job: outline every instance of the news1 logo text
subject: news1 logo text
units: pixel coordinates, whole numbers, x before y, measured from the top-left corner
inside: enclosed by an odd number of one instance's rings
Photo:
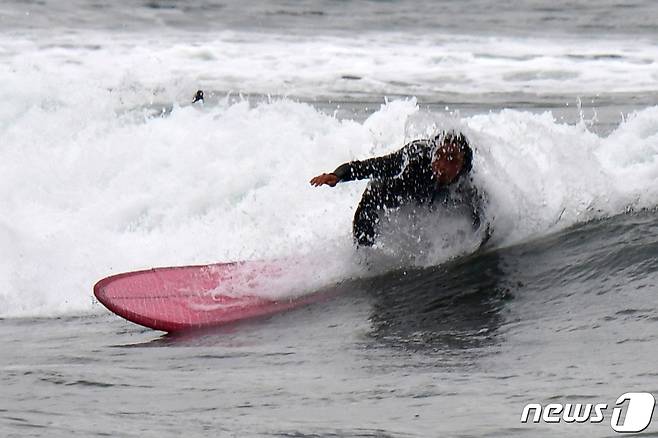
[[[622,433],[636,433],[645,430],[651,422],[655,404],[655,400],[652,394],[644,392],[629,392],[618,397],[613,407],[609,408],[608,404],[602,403],[571,404],[551,403],[544,406],[537,403],[530,403],[525,406],[521,415],[521,423],[538,423],[542,421],[546,423],[602,423],[606,418],[611,408],[610,425],[614,431]]]

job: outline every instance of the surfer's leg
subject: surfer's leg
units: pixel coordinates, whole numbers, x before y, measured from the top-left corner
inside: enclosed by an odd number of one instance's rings
[[[353,222],[353,236],[355,243],[359,246],[373,246],[377,233],[377,229],[381,214],[384,208],[394,208],[400,205],[399,198],[389,187],[383,184],[371,183],[366,189],[356,210]]]
[[[379,210],[373,202],[372,196],[370,195],[369,188],[367,188],[363,195],[354,215],[353,226],[353,239],[358,246],[371,246],[374,244],[376,231],[376,225],[379,221]]]
[[[484,208],[485,198],[477,193],[470,200],[471,206],[473,231],[475,232],[479,230],[484,229],[482,240],[477,250],[483,249],[491,238],[493,233],[493,229],[490,222],[487,219],[484,214]]]

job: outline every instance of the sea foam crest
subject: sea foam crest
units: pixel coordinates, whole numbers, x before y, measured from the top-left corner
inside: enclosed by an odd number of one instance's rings
[[[253,105],[245,101],[202,107],[176,107],[166,116],[151,118],[149,110],[121,108],[113,92],[96,90],[91,101],[85,93],[15,107],[0,123],[0,199],[4,207],[0,212],[0,316],[41,315],[92,311],[91,285],[104,275],[154,266],[305,255],[318,275],[306,280],[312,287],[348,276],[368,275],[352,262],[351,219],[366,182],[345,183],[333,188],[312,188],[307,181],[318,173],[330,171],[343,162],[391,152],[410,140],[446,126],[464,130],[477,148],[473,178],[488,194],[487,218],[494,224],[496,244],[508,244],[589,219],[657,205],[658,171],[658,108],[648,108],[631,116],[606,138],[592,133],[585,124],[569,125],[556,122],[550,113],[536,114],[511,110],[465,118],[420,112],[414,99],[386,103],[363,123],[335,118],[308,105],[284,99]],[[430,265],[468,250],[472,241],[459,248],[444,245],[421,262]],[[439,232],[452,233],[438,222]]]

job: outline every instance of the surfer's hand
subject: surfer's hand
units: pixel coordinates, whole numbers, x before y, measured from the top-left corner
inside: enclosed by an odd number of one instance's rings
[[[324,173],[315,177],[310,180],[310,184],[316,187],[323,185],[328,185],[334,187],[338,182],[338,178],[335,174],[331,173]]]

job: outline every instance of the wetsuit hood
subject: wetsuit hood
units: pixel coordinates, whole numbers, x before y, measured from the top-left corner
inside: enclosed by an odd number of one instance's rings
[[[446,143],[457,145],[464,155],[464,161],[462,167],[451,184],[452,184],[460,180],[462,176],[470,172],[472,168],[473,152],[468,140],[463,133],[451,130],[449,131],[443,131],[432,138],[432,156],[434,160],[437,152],[441,146]]]

